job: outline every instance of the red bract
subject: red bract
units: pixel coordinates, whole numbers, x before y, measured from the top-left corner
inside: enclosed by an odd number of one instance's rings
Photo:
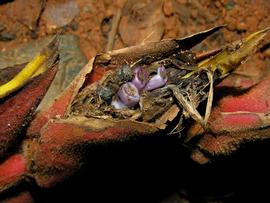
[[[20,133],[30,121],[36,108],[46,92],[52,81],[57,70],[57,67],[54,67],[45,74],[35,79],[34,81],[27,85],[20,91],[17,94],[11,95],[2,102],[0,106],[0,158],[4,157],[8,150],[19,138]]]
[[[201,163],[207,162],[212,158],[221,155],[231,154],[232,152],[237,150],[240,146],[246,142],[251,142],[258,140],[269,139],[269,118],[270,106],[269,108],[270,96],[269,90],[270,84],[270,76],[266,76],[259,84],[255,85],[247,91],[248,90],[242,90],[237,96],[229,95],[220,99],[217,106],[213,110],[209,120],[211,132],[205,132],[201,127],[196,124],[190,128],[187,140],[190,141],[193,137],[202,136],[197,142],[200,151],[195,150],[192,156],[197,161]],[[232,80],[230,85],[233,87],[234,80]],[[207,154],[202,152],[207,150]]]

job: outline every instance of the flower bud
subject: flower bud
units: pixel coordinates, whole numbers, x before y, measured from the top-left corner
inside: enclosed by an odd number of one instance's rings
[[[137,67],[134,72],[135,74],[133,79],[132,82],[137,88],[138,90],[142,90],[145,86],[147,82],[147,77],[148,79],[147,73],[144,71],[142,67]]]
[[[111,102],[111,105],[116,109],[120,109],[127,108],[127,107],[124,103],[123,105],[123,101],[122,103],[118,96],[114,97],[116,98]]]
[[[123,84],[119,89],[117,93],[116,98],[111,104],[112,105],[116,108],[119,109],[126,107],[132,107],[136,105],[139,102],[140,98],[139,92],[136,86],[130,82],[126,82],[128,83]]]
[[[168,79],[165,67],[163,66],[162,66],[157,69],[157,74],[152,77],[148,82],[145,87],[145,89],[149,91],[149,90],[153,90],[161,87],[165,85]]]

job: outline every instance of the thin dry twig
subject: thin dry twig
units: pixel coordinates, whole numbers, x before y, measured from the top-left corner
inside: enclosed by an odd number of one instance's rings
[[[185,98],[180,92],[177,86],[173,85],[168,85],[167,87],[172,91],[175,97],[179,103],[184,109],[194,120],[202,125],[202,127],[206,128],[206,124],[203,118],[197,110],[197,109],[192,106]]]
[[[41,18],[41,16],[44,11],[46,6],[47,0],[40,0],[40,10],[34,21],[35,22],[31,25],[29,25],[25,23],[20,19],[17,19],[16,21],[25,27],[30,31],[33,33],[36,33],[37,29],[38,26]]]
[[[118,9],[116,13],[113,18],[112,22],[112,26],[110,32],[109,31],[108,42],[106,48],[106,52],[109,51],[111,51],[113,49],[116,33],[117,35],[118,26],[120,21],[121,15],[121,9]]]
[[[210,72],[208,71],[206,72],[208,77],[210,87],[209,88],[208,98],[207,101],[206,110],[204,118],[205,123],[207,123],[210,116],[211,111],[212,107],[213,99],[213,74]]]
[[[211,57],[212,56],[213,56],[222,51],[222,48],[217,48],[212,50],[200,52],[196,53],[196,61],[199,62],[203,60]]]

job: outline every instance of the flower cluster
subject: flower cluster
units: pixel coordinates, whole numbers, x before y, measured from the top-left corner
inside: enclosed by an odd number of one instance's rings
[[[137,67],[134,71],[134,77],[131,82],[127,82],[122,85],[119,89],[114,99],[111,104],[114,108],[119,109],[125,108],[132,107],[139,103],[140,97],[140,93],[143,89],[144,90],[150,91],[161,87],[165,85],[168,79],[166,72],[166,70],[164,66],[160,66],[157,70],[157,74],[148,79],[148,74],[144,71],[142,67]]]

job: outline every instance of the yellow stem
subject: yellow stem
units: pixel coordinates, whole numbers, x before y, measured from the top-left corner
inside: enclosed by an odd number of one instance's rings
[[[41,66],[45,61],[47,57],[46,56],[47,55],[42,55],[38,55],[23,68],[13,79],[6,83],[1,86],[0,87],[0,98],[2,98],[11,92],[23,86],[35,73]],[[38,72],[40,72],[39,70]]]

